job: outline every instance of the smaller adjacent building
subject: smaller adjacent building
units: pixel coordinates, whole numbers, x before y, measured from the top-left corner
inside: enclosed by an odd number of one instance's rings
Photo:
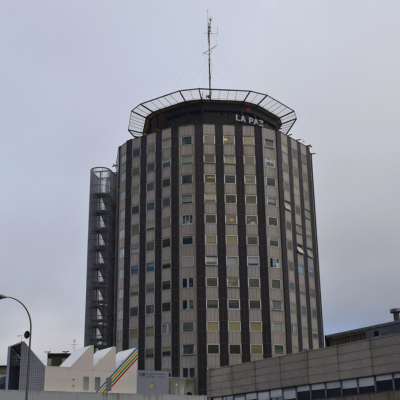
[[[352,330],[346,331],[325,336],[325,343],[327,347],[368,339],[400,333],[400,320],[399,316],[400,312],[400,308],[395,308],[390,310],[394,317],[394,321],[386,323],[370,326]]]

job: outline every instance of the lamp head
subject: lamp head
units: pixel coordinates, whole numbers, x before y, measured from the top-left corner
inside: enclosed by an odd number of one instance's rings
[[[0,295],[0,300],[6,298],[7,298],[9,297],[1,294]]]

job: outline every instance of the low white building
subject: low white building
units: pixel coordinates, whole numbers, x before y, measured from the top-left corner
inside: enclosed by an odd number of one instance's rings
[[[106,393],[111,386],[111,393],[124,393],[137,394],[138,348],[130,349],[116,353],[116,348],[112,347],[94,352],[94,346],[89,346],[81,349],[77,350],[58,367],[49,366],[45,367],[45,374],[44,391],[83,392],[93,392]]]

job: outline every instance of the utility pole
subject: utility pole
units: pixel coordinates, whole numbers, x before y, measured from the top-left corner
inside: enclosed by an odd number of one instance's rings
[[[202,54],[208,54],[208,59],[209,79],[209,93],[207,96],[210,100],[211,98],[211,54],[212,50],[217,46],[215,45],[214,47],[210,48],[211,45],[210,40],[210,36],[213,34],[218,34],[218,30],[217,33],[212,33],[211,30],[211,24],[212,20],[211,16],[209,19],[208,14],[208,10],[207,13],[207,26],[208,46],[208,50]]]

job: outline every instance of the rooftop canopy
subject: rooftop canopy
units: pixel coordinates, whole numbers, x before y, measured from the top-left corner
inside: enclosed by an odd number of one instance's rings
[[[175,107],[186,103],[203,101],[201,102],[224,102],[239,103],[258,107],[262,109],[280,120],[280,131],[286,134],[290,131],[297,118],[294,110],[290,108],[266,94],[245,90],[211,89],[211,96],[208,95],[210,89],[206,88],[196,88],[177,91],[140,104],[135,108],[131,112],[128,130],[132,136],[137,137],[143,136],[146,120],[153,114],[166,109]]]

